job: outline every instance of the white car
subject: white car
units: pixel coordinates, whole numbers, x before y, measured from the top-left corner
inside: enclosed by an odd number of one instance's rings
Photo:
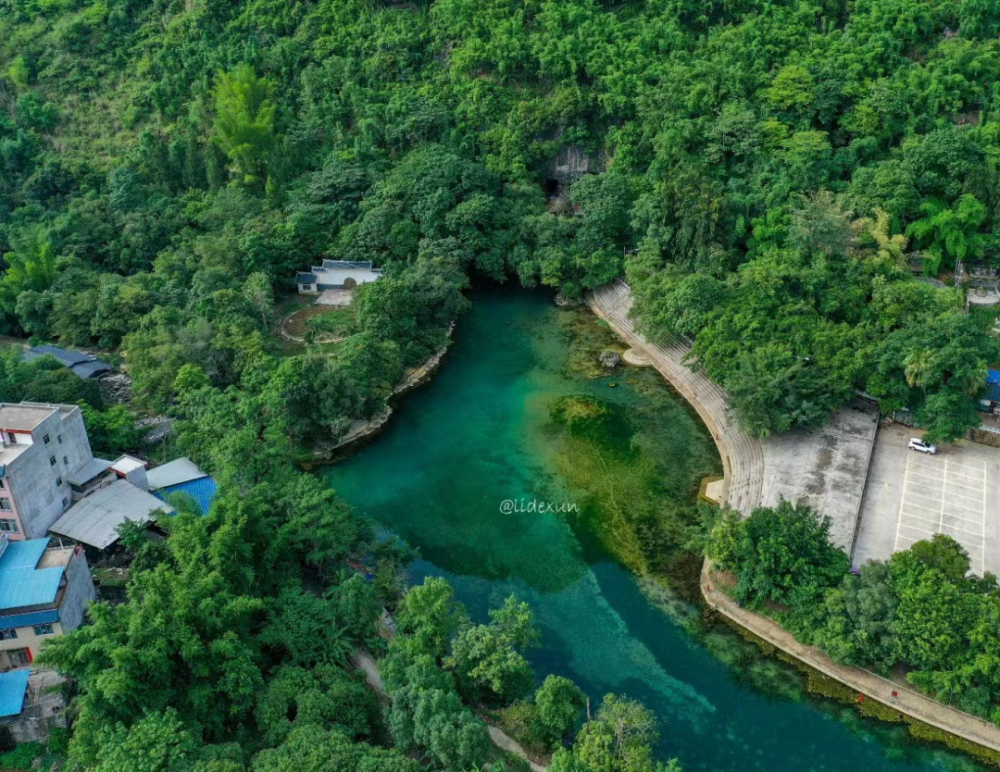
[[[935,445],[926,443],[922,440],[918,438],[911,438],[908,444],[908,448],[912,450],[924,453],[935,454],[937,450]]]

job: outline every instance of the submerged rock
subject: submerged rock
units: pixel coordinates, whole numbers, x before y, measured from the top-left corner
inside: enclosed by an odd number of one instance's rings
[[[599,358],[601,363],[605,368],[612,369],[616,367],[621,360],[619,354],[613,351],[606,350],[601,353]]]

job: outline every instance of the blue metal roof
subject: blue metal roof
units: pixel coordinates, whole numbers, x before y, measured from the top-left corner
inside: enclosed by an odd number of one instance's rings
[[[992,369],[988,369],[987,384],[994,385],[1000,385],[1000,371]]]
[[[988,384],[983,398],[993,402],[1000,402],[1000,385],[992,384]]]
[[[51,603],[55,601],[64,571],[64,567],[36,568],[49,543],[49,538],[10,542],[0,557],[0,610]]]
[[[47,609],[47,610],[0,616],[0,629],[15,629],[17,628],[59,622],[59,609]]]
[[[316,278],[315,274],[311,273],[298,273],[296,276],[296,283],[302,283],[311,284],[316,282]]]
[[[23,669],[0,673],[0,717],[6,717],[18,715],[22,712],[30,674],[30,669]]]
[[[166,487],[154,492],[155,496],[165,501],[166,497],[174,493],[184,493],[190,496],[195,500],[203,514],[207,514],[217,490],[217,485],[213,478],[208,476]]]

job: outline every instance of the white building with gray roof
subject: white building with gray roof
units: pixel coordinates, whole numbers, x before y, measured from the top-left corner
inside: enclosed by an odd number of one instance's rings
[[[297,274],[296,281],[300,293],[316,293],[331,289],[352,289],[361,284],[369,283],[381,278],[383,274],[382,270],[373,268],[371,262],[324,260],[322,266],[314,266],[310,272],[301,272]]]

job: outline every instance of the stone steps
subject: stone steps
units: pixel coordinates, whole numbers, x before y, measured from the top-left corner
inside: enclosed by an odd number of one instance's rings
[[[764,455],[761,443],[745,434],[731,417],[728,398],[724,389],[707,377],[695,364],[694,369],[684,362],[691,350],[691,344],[677,336],[663,336],[650,341],[638,331],[629,316],[632,306],[632,291],[623,280],[595,289],[590,298],[591,307],[627,342],[642,349],[665,378],[692,404],[708,426],[723,458],[728,504],[746,515],[761,503],[764,480]]]

